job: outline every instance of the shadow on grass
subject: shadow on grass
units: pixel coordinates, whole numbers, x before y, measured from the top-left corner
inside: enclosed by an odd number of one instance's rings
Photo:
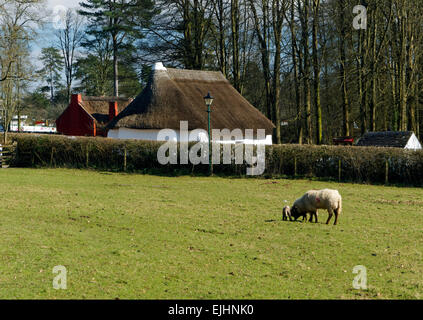
[[[310,223],[307,221],[294,220],[288,221],[290,220],[274,219],[271,219],[263,221],[266,223],[277,223],[279,222],[284,223]],[[320,222],[319,223],[320,225]]]

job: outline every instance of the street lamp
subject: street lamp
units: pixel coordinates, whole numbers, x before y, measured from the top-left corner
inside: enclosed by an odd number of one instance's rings
[[[208,92],[208,93],[204,98],[205,103],[207,107],[208,117],[208,130],[209,150],[209,174],[211,175],[213,174],[212,161],[212,153],[211,134],[211,122],[210,118],[211,114],[211,110],[210,108],[212,104],[214,99],[210,94],[210,92]]]
[[[6,110],[4,108],[4,100],[2,99],[0,99],[0,111],[1,121],[0,126],[1,124],[4,130],[5,112]]]

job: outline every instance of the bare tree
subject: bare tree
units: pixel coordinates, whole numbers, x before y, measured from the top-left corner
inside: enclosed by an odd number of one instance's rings
[[[266,107],[266,116],[270,119],[272,119],[272,100],[271,85],[270,62],[269,33],[270,26],[269,23],[269,5],[268,0],[261,0],[259,1],[249,0],[253,18],[254,24],[255,33],[258,39],[261,56],[263,75],[265,83]],[[258,8],[262,14],[260,19],[258,12]]]
[[[228,62],[227,34],[227,27],[226,23],[227,19],[227,6],[226,1],[222,0],[213,0],[213,4],[216,20],[216,28],[212,28],[218,30],[214,34],[216,41],[216,54],[219,65],[219,69],[226,78],[228,75]]]
[[[339,27],[340,31],[339,38],[339,55],[340,59],[339,68],[339,73],[341,84],[341,90],[342,100],[341,102],[343,115],[342,134],[345,136],[349,136],[351,132],[350,131],[350,107],[348,97],[348,87],[346,66],[347,62],[346,51],[346,12],[346,0],[339,0],[338,3]]]
[[[64,62],[64,68],[66,80],[66,86],[67,98],[69,102],[71,94],[72,85],[74,78],[75,69],[76,51],[79,48],[84,37],[83,26],[83,18],[77,12],[72,9],[68,9],[66,12],[63,29],[59,29],[56,33],[57,43],[58,48],[61,50]]]
[[[288,2],[284,0],[272,0],[272,23],[275,52],[274,56],[273,75],[272,90],[273,94],[272,95],[273,100],[272,103],[273,115],[274,123],[276,127],[275,133],[276,143],[279,144],[281,143],[281,136],[280,97],[281,83],[280,79],[281,75],[282,32],[282,28],[284,23],[284,17],[286,16],[287,6]]]
[[[291,43],[291,54],[293,74],[293,80],[295,95],[296,114],[295,119],[295,132],[297,136],[297,140],[300,145],[303,141],[303,127],[302,114],[300,86],[299,73],[299,69],[298,65],[302,63],[298,61],[300,55],[300,51],[297,42],[297,32],[295,16],[296,9],[295,8],[295,0],[291,0],[290,6],[289,10],[290,14],[289,18],[286,17],[289,27],[290,31]]]
[[[232,44],[232,53],[233,51],[232,60],[232,65],[233,83],[235,88],[241,93],[241,85],[240,54],[240,15],[239,0],[231,0],[231,22]]]
[[[0,78],[3,79],[0,88],[0,96],[3,101],[3,115],[4,137],[4,143],[7,143],[7,134],[9,125],[11,120],[19,106],[22,84],[22,80],[32,80],[25,65],[29,65],[28,59],[23,59],[29,57],[29,43],[35,34],[35,26],[41,24],[43,20],[40,9],[42,4],[42,0],[22,0],[18,1],[4,1],[0,7],[0,55],[2,58],[2,62],[9,66],[6,69],[2,67]]]
[[[320,66],[318,54],[318,40],[319,20],[320,0],[313,0],[313,32],[312,30],[313,37],[312,44],[313,50],[312,54],[313,56],[314,82],[314,91],[315,113],[315,122],[316,140],[316,144],[322,144],[322,114],[320,96]]]
[[[304,102],[305,122],[304,127],[306,130],[307,143],[311,144],[313,141],[313,134],[311,112],[311,82],[310,66],[309,35],[309,28],[310,6],[310,0],[298,0],[298,10],[302,33],[301,37],[302,51],[302,58],[303,64],[301,68],[302,72],[304,97]]]

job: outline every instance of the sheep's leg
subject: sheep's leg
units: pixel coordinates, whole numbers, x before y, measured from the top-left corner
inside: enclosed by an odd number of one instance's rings
[[[309,222],[313,222],[313,217],[314,217],[316,213],[314,212],[310,212],[310,217]]]
[[[335,220],[334,225],[336,225],[338,220],[338,216],[339,212],[337,208],[335,211],[334,209],[335,216]]]
[[[326,224],[330,224],[329,223],[333,215],[333,211],[330,207],[328,210],[329,215],[326,223]]]
[[[318,223],[318,212],[316,209],[315,216],[315,223]]]

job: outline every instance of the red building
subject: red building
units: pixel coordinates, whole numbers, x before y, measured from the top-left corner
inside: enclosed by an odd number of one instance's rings
[[[341,145],[352,146],[354,142],[354,139],[355,138],[347,136],[349,137],[339,137],[333,138],[333,144],[336,145]]]
[[[130,103],[132,99],[113,97],[95,97],[83,96],[80,94],[73,94],[69,105],[59,117],[56,121],[57,132],[65,135],[80,136],[107,136],[107,131],[104,129],[108,122],[112,119]]]

